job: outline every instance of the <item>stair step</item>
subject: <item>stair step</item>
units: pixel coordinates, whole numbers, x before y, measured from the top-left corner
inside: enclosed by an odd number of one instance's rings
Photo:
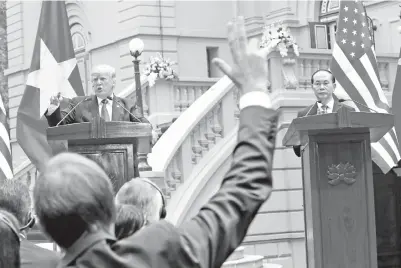
[[[245,255],[244,258],[242,258],[238,260],[226,261],[222,266],[222,267],[227,268],[263,268],[264,266],[263,261],[264,257],[259,255]]]
[[[285,267],[281,264],[273,263],[268,263],[266,259],[265,258],[263,268],[282,268]]]
[[[237,248],[236,248],[234,252],[231,254],[227,260],[228,261],[233,261],[238,260],[244,258],[244,248],[245,247],[241,246]]]

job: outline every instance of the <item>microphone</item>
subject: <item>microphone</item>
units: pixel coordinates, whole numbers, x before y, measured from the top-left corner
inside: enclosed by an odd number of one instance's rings
[[[311,107],[308,111],[303,117],[309,116],[308,115],[314,106],[317,105],[316,103],[315,104],[311,106]],[[319,101],[316,102],[320,103],[321,103],[320,99]]]
[[[81,103],[90,99],[91,99],[91,97],[87,97],[85,98],[76,104],[62,119],[57,123],[56,127],[68,117]]]
[[[368,108],[368,109],[377,113],[379,113],[379,112],[359,102],[351,99],[339,99],[338,101],[340,102],[351,101],[356,103],[366,108]]]
[[[137,120],[141,123],[141,120],[130,112],[126,107],[125,109],[125,106],[120,102],[116,99],[114,97],[114,101],[115,101],[126,111]],[[110,96],[109,96],[106,98],[113,101],[113,98]]]

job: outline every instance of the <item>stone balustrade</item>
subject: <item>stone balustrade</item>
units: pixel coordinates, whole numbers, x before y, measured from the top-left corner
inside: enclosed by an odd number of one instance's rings
[[[290,52],[288,57],[281,57],[277,51],[270,54],[268,59],[269,69],[269,77],[270,85],[269,87],[271,91],[278,90],[304,90],[311,89],[311,75],[318,69],[329,69],[332,55],[330,50],[304,49],[298,58]],[[398,57],[395,55],[377,55],[378,69],[383,90],[386,92],[391,92],[394,85],[396,70],[398,62]]]
[[[148,83],[143,83],[142,88],[142,94],[144,114],[152,124],[152,125],[157,126],[162,124],[169,123],[187,109],[190,105],[210,88],[214,84],[219,80],[215,78],[194,78],[184,77],[177,81],[163,80],[159,78],[154,86],[149,87]],[[135,100],[135,97],[136,92],[134,88],[130,91],[124,90],[125,94],[121,95]]]
[[[193,168],[208,151],[217,143],[230,131],[236,126],[236,117],[239,113],[237,104],[238,100],[235,88],[232,82],[227,78],[223,78],[202,95],[190,106],[189,106],[160,139],[153,148],[148,160],[153,170],[164,177],[165,183],[164,188],[168,198],[172,192],[175,191],[182,181],[189,176]]]

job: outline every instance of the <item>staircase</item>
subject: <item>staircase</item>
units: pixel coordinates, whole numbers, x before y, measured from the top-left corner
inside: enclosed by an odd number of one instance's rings
[[[263,256],[249,255],[245,255],[244,252],[244,247],[238,247],[222,266],[224,268],[263,268]]]

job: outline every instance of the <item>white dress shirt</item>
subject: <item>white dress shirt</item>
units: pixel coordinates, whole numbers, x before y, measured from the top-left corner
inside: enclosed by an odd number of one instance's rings
[[[249,92],[245,94],[240,98],[239,105],[240,110],[241,110],[246,107],[251,106],[261,106],[268,109],[272,108],[272,104],[269,96],[267,93],[260,91],[252,91],[254,92]]]
[[[327,108],[327,113],[331,113],[333,112],[334,100],[333,98],[326,104]],[[322,103],[318,102],[317,101],[318,109],[318,110],[323,111],[322,107],[323,105]]]
[[[112,114],[113,100],[112,100],[108,99],[108,103],[107,104],[103,104],[102,101],[104,99],[102,99],[98,97],[97,97],[99,109],[99,114],[101,117],[101,111],[103,107],[103,105],[106,105],[106,108],[108,112],[110,120],[112,119]],[[112,97],[114,99],[115,96],[113,94]]]

